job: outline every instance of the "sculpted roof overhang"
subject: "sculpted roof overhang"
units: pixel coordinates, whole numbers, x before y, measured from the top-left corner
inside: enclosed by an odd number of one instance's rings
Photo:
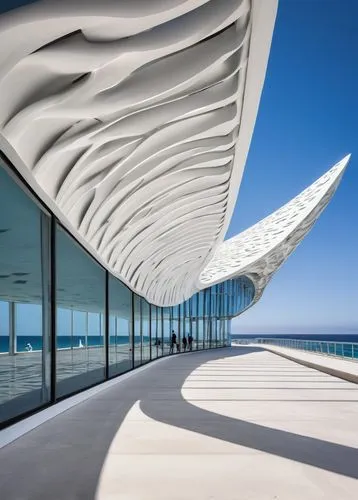
[[[169,305],[182,302],[196,292],[199,276],[224,238],[236,200],[254,125],[264,79],[277,7],[277,0],[120,0],[61,0],[61,2],[39,1],[0,15],[0,46],[8,48],[0,53],[0,147],[30,185],[74,236],[111,272],[136,292],[157,305]]]

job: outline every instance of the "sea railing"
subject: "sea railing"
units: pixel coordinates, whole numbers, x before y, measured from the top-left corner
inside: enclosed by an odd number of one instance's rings
[[[274,346],[294,349],[324,355],[352,360],[358,363],[358,343],[343,342],[314,340],[271,338],[256,338],[251,341],[251,343],[272,345]]]

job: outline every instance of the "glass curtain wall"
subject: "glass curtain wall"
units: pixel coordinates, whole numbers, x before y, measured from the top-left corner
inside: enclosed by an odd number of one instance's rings
[[[105,281],[106,277],[104,269],[95,262],[75,241],[65,230],[57,225],[56,230],[56,343],[57,350],[56,357],[56,393],[59,398],[104,380],[105,376],[105,338],[104,334],[105,290]]]
[[[182,351],[181,350],[181,342],[180,321],[180,306],[175,306],[170,308],[170,316],[171,320],[170,325],[170,329],[171,333],[176,335],[176,343],[173,347],[173,353]]]
[[[141,333],[142,329],[141,320],[141,308],[142,304],[141,301],[141,297],[134,295],[134,301],[133,299],[134,309],[134,341],[133,345],[134,351],[134,367],[140,366],[142,362],[142,337]]]
[[[117,279],[109,274],[108,281],[109,334],[109,376],[114,376],[132,369],[132,330],[131,326],[132,320],[132,294],[129,289],[125,286]]]
[[[150,306],[146,300],[142,298],[141,301],[141,327],[142,349],[142,364],[147,363],[151,358],[151,325]]]
[[[153,360],[163,355],[163,345],[162,324],[162,312],[161,308],[157,307],[158,306],[151,305],[151,359]]]
[[[248,278],[240,277],[199,292],[182,304],[163,308],[152,305],[134,293],[101,266],[55,219],[29,191],[12,171],[0,163],[0,426],[4,425],[19,417],[72,394],[162,356],[192,350],[206,349],[230,345],[231,318],[247,308],[254,298],[254,286]],[[176,334],[176,344],[172,343],[172,332]]]
[[[159,355],[159,346],[160,346],[159,342],[160,340],[158,334],[158,326],[157,307],[153,305],[150,306],[151,310],[150,318],[151,324],[151,347],[150,345],[151,353],[151,359],[156,359]]]
[[[50,296],[50,216],[42,210],[38,204],[23,191],[9,172],[3,168],[0,161],[0,424],[43,405],[50,401],[50,354],[51,350],[50,339]]]
[[[165,308],[162,308],[162,312],[163,338],[163,355],[168,355],[170,351],[171,347],[171,326],[170,315],[171,317],[170,310],[171,308],[167,307],[163,307]]]
[[[197,337],[196,348],[199,349],[203,349],[204,347],[204,320],[205,312],[204,314],[205,306],[204,308],[205,298],[205,292],[201,290],[198,294],[198,312],[197,319]]]

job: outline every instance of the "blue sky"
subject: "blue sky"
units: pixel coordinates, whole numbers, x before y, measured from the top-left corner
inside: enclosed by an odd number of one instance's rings
[[[342,182],[333,200],[309,235],[271,281],[259,303],[233,322],[233,333],[340,333],[358,333],[358,231],[357,227],[358,201],[358,153],[357,148],[358,112],[357,86],[358,78],[358,31],[355,26],[358,15],[358,0],[280,0],[267,75],[254,134],[236,209],[227,236],[232,236],[248,227],[278,208],[293,197],[349,152],[352,158]],[[25,0],[7,0],[0,5],[2,10],[29,2]],[[40,319],[34,319],[34,326]]]
[[[307,332],[358,333],[358,223],[358,134],[358,31],[355,26],[358,16],[358,1],[352,0],[280,0],[266,79],[251,147],[238,200],[227,236],[231,237],[264,217],[292,198],[348,153],[352,153],[351,161],[336,195],[311,232],[275,276],[267,288],[262,298],[255,306],[233,322],[233,333],[302,333]]]

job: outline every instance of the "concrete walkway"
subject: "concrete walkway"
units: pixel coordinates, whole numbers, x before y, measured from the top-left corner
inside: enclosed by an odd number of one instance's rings
[[[8,500],[148,500],[213,500],[326,499],[358,499],[358,386],[306,367],[257,348],[237,347],[177,356],[149,365],[141,372],[133,375],[49,421],[0,450],[0,497]]]
[[[343,358],[330,356],[323,354],[309,352],[291,348],[287,348],[270,345],[251,344],[251,346],[262,347],[271,352],[276,353],[294,361],[301,363],[306,366],[317,369],[324,372],[351,382],[358,384],[358,361],[348,358]]]

